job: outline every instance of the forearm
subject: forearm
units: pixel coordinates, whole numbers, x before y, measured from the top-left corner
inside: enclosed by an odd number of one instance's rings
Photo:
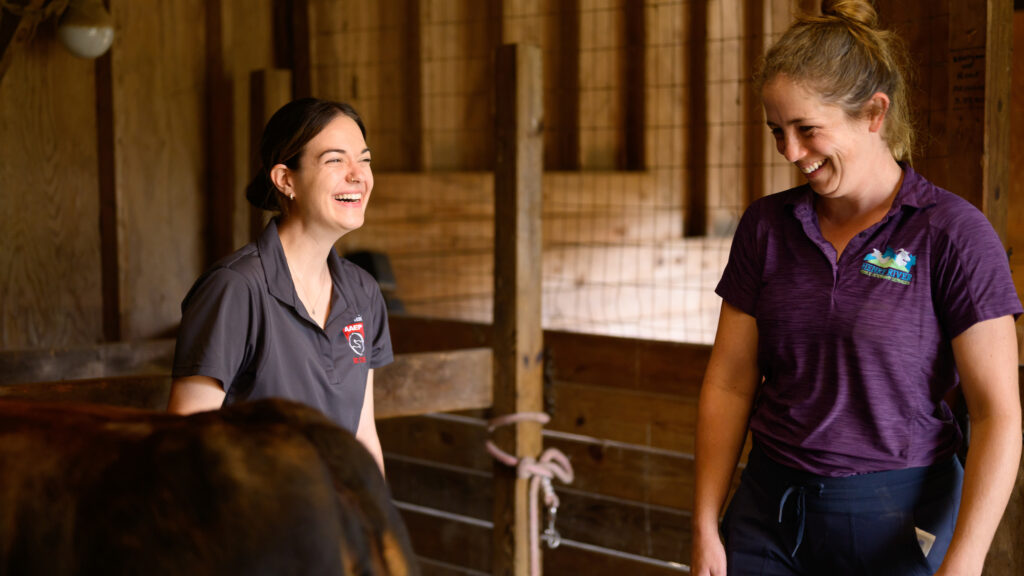
[[[693,514],[693,528],[695,532],[717,532],[718,520],[732,480],[746,436],[751,399],[713,385],[706,385],[701,393],[698,413],[695,464],[695,498]]]
[[[966,464],[962,498],[953,538],[939,574],[981,575],[985,558],[1015,483],[1021,456],[1021,423],[1019,410],[1006,414],[994,415],[982,420],[972,420],[972,440]]]

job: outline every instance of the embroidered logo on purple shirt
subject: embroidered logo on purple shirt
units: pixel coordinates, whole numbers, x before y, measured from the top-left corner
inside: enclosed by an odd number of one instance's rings
[[[861,273],[870,277],[883,279],[904,285],[909,285],[913,277],[910,270],[916,263],[916,257],[903,248],[894,251],[891,247],[887,247],[884,255],[876,247],[864,257],[861,269]]]

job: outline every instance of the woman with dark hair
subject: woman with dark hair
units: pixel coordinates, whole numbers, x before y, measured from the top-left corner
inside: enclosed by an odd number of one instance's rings
[[[965,200],[928,182],[909,165],[913,139],[904,71],[905,53],[896,35],[879,29],[875,9],[867,0],[824,0],[821,15],[800,17],[768,52],[756,80],[777,150],[804,173],[807,184],[757,200],[742,215],[718,292],[723,301],[719,327],[698,404],[692,574],[853,575],[979,574],[1015,481],[1021,454],[1021,426],[1014,319],[1021,311],[1002,244],[985,217]],[[962,437],[945,398],[959,385],[972,418],[971,443],[964,469],[955,455]],[[748,429],[754,441],[740,484],[719,526],[719,519]]]
[[[333,246],[343,235],[361,227],[374,182],[363,122],[348,104],[308,98],[294,101],[277,110],[266,126],[260,144],[261,169],[247,189],[247,199],[257,207],[281,213],[269,223],[258,240],[217,263],[199,278],[182,303],[183,316],[176,346],[169,411],[187,414],[256,398],[285,397],[313,406],[356,435],[384,469],[374,418],[372,370],[393,360],[385,304],[378,286],[370,274],[337,256]]]

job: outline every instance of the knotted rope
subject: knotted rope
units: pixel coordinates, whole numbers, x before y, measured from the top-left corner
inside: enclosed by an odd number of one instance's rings
[[[548,511],[548,525],[543,534],[543,539],[550,549],[557,548],[561,542],[559,534],[554,526],[560,501],[552,486],[552,478],[556,478],[565,484],[571,484],[575,476],[570,461],[562,452],[555,448],[548,448],[536,459],[528,457],[518,458],[498,448],[491,440],[487,440],[486,447],[489,453],[498,461],[508,466],[516,468],[518,478],[529,478],[529,507],[528,511],[529,533],[530,575],[540,576],[539,520],[538,495],[541,488],[544,493],[544,503]],[[539,412],[520,412],[499,417],[491,420],[488,425],[488,433],[493,432],[497,427],[524,421],[538,422],[542,425],[547,424],[551,418],[546,414]]]

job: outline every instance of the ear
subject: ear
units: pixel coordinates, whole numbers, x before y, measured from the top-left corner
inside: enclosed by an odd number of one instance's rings
[[[270,169],[269,176],[276,189],[286,196],[293,195],[292,186],[292,172],[285,164],[276,164]]]
[[[890,98],[883,92],[875,92],[868,101],[865,106],[866,117],[869,121],[869,130],[872,132],[880,132],[891,103]]]

